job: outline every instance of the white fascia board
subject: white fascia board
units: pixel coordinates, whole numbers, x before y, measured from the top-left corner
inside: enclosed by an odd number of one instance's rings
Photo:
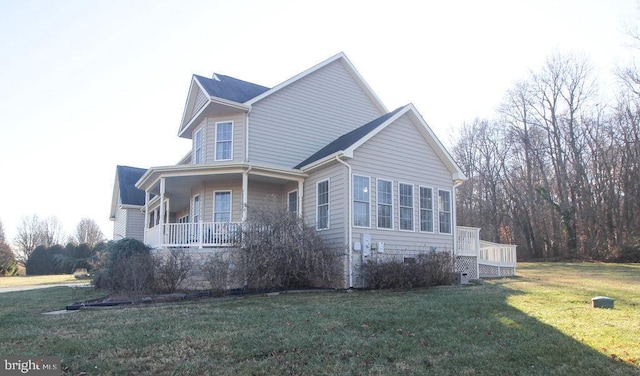
[[[178,135],[179,137],[183,137],[184,133],[193,126],[193,124],[199,120],[203,113],[208,108],[213,104],[218,104],[229,107],[241,110],[247,112],[249,112],[252,106],[241,103],[232,101],[223,98],[211,96],[210,95],[208,103],[203,106],[198,112],[197,114],[193,116],[191,120],[181,130]]]
[[[343,52],[339,53],[304,71],[281,83],[260,95],[249,100],[245,104],[251,105],[273,94],[278,91],[324,67],[337,60],[342,60],[346,66],[351,75],[372,100],[381,113],[387,113],[388,111],[386,107],[365,81]]]
[[[180,126],[178,134],[179,136],[184,132],[182,131],[186,128],[185,123],[187,121],[186,117],[187,115],[188,105],[191,98],[191,94],[193,90],[194,82],[197,82],[195,75],[192,75],[192,79],[188,90],[188,94],[185,103],[183,111],[183,114],[181,118]],[[201,85],[197,84],[200,88],[200,90],[203,90]]]
[[[347,57],[342,52],[343,62],[347,65],[348,69],[352,75],[356,80],[361,87],[367,94],[381,112],[383,114],[387,113],[389,112],[387,108],[376,94],[360,74],[355,67]]]
[[[452,179],[454,180],[463,181],[467,179],[462,171],[450,154],[415,107],[411,102],[408,106],[411,109],[410,113],[417,122],[422,125],[421,129],[425,134],[427,140],[434,150],[436,154],[443,162],[452,174]]]
[[[356,149],[363,144],[372,138],[403,115],[409,111],[410,107],[406,105],[402,110],[398,111],[395,115],[388,119],[366,135],[366,136],[357,141],[345,150],[345,154],[352,156],[355,149]]]
[[[342,150],[341,150],[327,156],[323,158],[301,167],[300,170],[305,171],[303,172],[309,171],[322,166],[333,161],[338,157],[342,157],[343,156],[349,158],[353,157],[352,153],[348,155]]]
[[[114,186],[112,195],[112,199],[110,211],[110,219],[113,218],[115,219],[116,208],[117,208],[119,200],[119,182],[118,175],[117,171],[115,175]]]

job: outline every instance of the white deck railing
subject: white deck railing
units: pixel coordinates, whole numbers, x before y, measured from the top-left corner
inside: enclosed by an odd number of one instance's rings
[[[161,247],[212,247],[231,246],[236,245],[240,238],[242,231],[242,224],[238,222],[199,222],[197,223],[170,223],[157,225],[152,228],[145,231],[145,243],[154,248]]]
[[[461,256],[472,256],[477,257],[480,249],[480,238],[479,236],[480,228],[457,226],[456,229],[456,255]]]
[[[501,276],[506,275],[515,275],[515,271],[517,262],[516,249],[516,245],[502,244],[485,241],[480,241],[480,250],[478,260],[480,266],[480,275],[486,274],[488,273],[483,273],[484,270],[489,271],[488,274]]]

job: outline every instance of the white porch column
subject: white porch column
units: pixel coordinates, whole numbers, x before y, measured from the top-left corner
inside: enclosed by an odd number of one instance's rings
[[[298,184],[298,195],[297,206],[298,217],[303,218],[302,208],[303,208],[304,188],[304,181],[299,179]]]
[[[159,235],[158,244],[160,247],[163,243],[163,238],[165,218],[165,178],[160,178],[160,204],[159,223],[160,227],[158,233]]]
[[[242,222],[244,223],[247,219],[247,213],[248,191],[248,174],[249,170],[245,171],[243,171],[242,176]]]
[[[146,229],[150,228],[149,223],[149,206],[150,194],[148,190],[145,190],[145,204],[144,211],[145,209],[144,216],[144,225],[143,227],[146,231]]]

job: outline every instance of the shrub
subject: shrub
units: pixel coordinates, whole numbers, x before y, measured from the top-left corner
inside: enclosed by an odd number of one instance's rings
[[[39,275],[58,274],[62,274],[65,272],[59,266],[57,261],[58,257],[64,254],[64,248],[58,244],[51,247],[47,247],[42,245],[37,247],[36,247],[30,255],[25,264],[27,275]]]
[[[280,288],[322,287],[337,283],[339,256],[336,251],[327,246],[319,236],[315,230],[306,226],[302,219],[285,209],[274,207],[252,209],[250,219],[243,232],[240,256],[240,265],[249,288],[267,289]]]
[[[158,255],[155,259],[155,269],[156,283],[155,287],[157,291],[171,293],[176,291],[180,283],[185,280],[190,271],[193,269],[193,260],[184,250],[172,249],[165,255]]]
[[[450,253],[446,252],[431,252],[426,254],[421,254],[414,258],[409,258],[402,260],[393,259],[388,261],[374,260],[367,260],[363,265],[363,275],[365,286],[371,289],[403,289],[417,287],[422,287],[446,284],[450,283],[450,273],[453,269],[453,259]]]
[[[202,270],[204,277],[210,284],[212,290],[215,296],[221,296],[225,294],[228,288],[229,280],[230,279],[233,266],[231,260],[218,253],[210,256],[209,257],[204,264]]]
[[[125,292],[140,293],[153,290],[154,286],[154,260],[148,247],[138,240],[130,238],[126,238],[115,242],[109,242],[104,251],[101,251],[96,259],[94,266],[98,271],[92,274],[94,285],[98,288],[119,292]]]

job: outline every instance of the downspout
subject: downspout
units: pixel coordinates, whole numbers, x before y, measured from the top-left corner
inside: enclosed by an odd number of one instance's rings
[[[348,248],[349,280],[349,288],[353,288],[353,265],[352,252],[353,236],[351,224],[351,220],[352,214],[351,215],[352,189],[352,181],[351,177],[352,171],[351,166],[345,162],[337,155],[335,160],[347,167],[348,173],[348,200],[347,209],[348,213],[346,221],[347,226],[348,240]]]

